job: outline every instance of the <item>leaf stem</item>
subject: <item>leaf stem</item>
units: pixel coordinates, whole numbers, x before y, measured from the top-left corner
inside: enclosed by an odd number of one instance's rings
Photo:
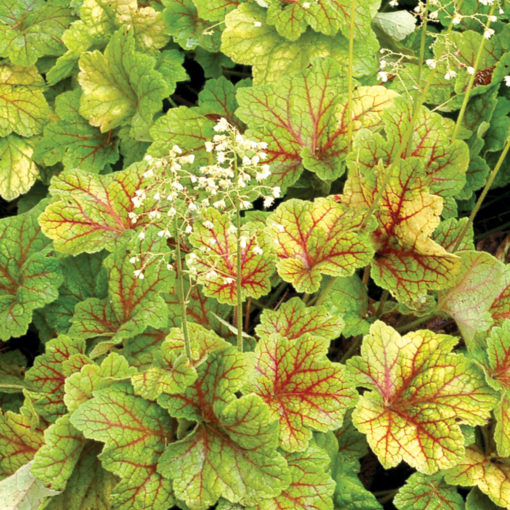
[[[376,317],[379,318],[384,312],[384,308],[387,300],[389,296],[389,291],[385,288],[381,296],[381,297],[376,313]]]
[[[362,302],[362,305],[360,314],[362,318],[365,318],[368,312],[368,299],[369,301],[368,292],[368,286],[370,275],[370,265],[367,265],[364,269],[362,279],[362,284],[363,282],[362,288],[365,294],[365,298]]]
[[[474,83],[485,44],[486,38],[482,36],[482,39],[477,52],[473,66],[473,71],[468,82],[468,84],[458,116],[454,128],[451,139],[452,143],[457,137],[467,106]],[[496,2],[493,2],[487,19],[487,23],[484,30],[490,29],[491,19],[496,7]]]
[[[234,200],[236,228],[237,235],[236,238],[236,291],[237,303],[236,307],[237,331],[237,346],[239,351],[243,353],[243,308],[241,291],[242,289],[242,264],[241,241],[241,225],[240,202],[238,193],[236,192],[234,196]],[[234,177],[236,183],[239,178],[239,172],[237,156],[236,154],[234,157]]]
[[[337,279],[337,277],[331,277],[324,288],[318,295],[314,301],[313,300],[312,304],[318,306],[322,304],[326,298],[329,292],[334,285]]]
[[[174,217],[174,225],[176,233],[176,255],[177,277],[177,292],[178,298],[181,308],[181,318],[184,341],[185,352],[190,364],[192,361],[192,355],[187,320],[187,303],[184,296],[184,284],[182,263],[181,256],[180,232],[177,219],[177,214]]]
[[[433,313],[426,315],[422,317],[420,317],[412,321],[397,328],[396,328],[399,333],[404,333],[409,331],[415,327],[420,325],[428,321],[437,315]]]
[[[348,123],[347,127],[348,131],[348,149],[349,151],[352,145],[353,129],[352,109],[353,95],[353,70],[354,48],[353,50],[354,42],[355,14],[356,0],[351,0],[351,7],[349,31],[348,61],[348,96],[346,118]]]
[[[510,148],[510,137],[508,137],[505,145],[496,164],[488,178],[487,182],[480,195],[469,217],[469,219],[457,236],[452,252],[454,253],[458,248],[464,236],[470,225],[472,225],[475,217],[479,210],[498,173]]]
[[[357,335],[353,340],[349,346],[347,350],[342,356],[340,360],[340,363],[344,363],[345,361],[351,357],[351,356],[359,346],[363,337],[362,335]]]

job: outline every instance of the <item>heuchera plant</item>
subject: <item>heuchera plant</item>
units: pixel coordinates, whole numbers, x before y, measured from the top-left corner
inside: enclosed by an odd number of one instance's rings
[[[509,237],[491,252],[475,249],[473,223],[489,190],[510,185],[510,49],[509,4],[496,0],[423,0],[400,7],[397,0],[0,0],[0,190],[3,217],[0,221],[0,489],[1,508],[40,510],[242,510],[377,510],[487,510],[510,507],[510,292]]]

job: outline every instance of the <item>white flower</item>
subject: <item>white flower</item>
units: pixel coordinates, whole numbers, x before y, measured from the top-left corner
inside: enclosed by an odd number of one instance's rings
[[[385,60],[381,60],[379,64],[380,65],[380,69],[384,69],[387,65],[387,61]]]
[[[189,154],[189,155],[182,157],[181,160],[186,163],[192,164],[193,163],[195,159],[195,155],[193,154]]]
[[[392,7],[397,7],[398,5],[398,0],[390,0],[389,5]]]
[[[227,230],[227,232],[231,234],[235,234],[237,231],[237,229],[235,225],[230,225]]]
[[[217,160],[220,164],[225,162],[226,158],[225,153],[223,152],[218,152],[217,155]]]
[[[475,70],[474,69],[473,67],[469,66],[466,69],[467,73],[471,75],[473,75]]]
[[[257,244],[255,247],[254,245],[253,252],[254,254],[261,255],[264,253],[262,248],[260,248]]]
[[[488,5],[492,5],[494,1],[495,0],[479,0],[479,4],[480,2],[481,4],[486,6]]]
[[[505,85],[508,87],[510,87],[510,75],[506,75],[504,78],[505,82]]]
[[[445,73],[444,78],[447,80],[449,80],[455,77],[457,73],[454,70],[450,70]]]
[[[240,239],[240,247],[244,249],[245,248],[246,248],[248,240],[245,236],[241,236]]]
[[[219,132],[223,132],[228,130],[229,128],[229,124],[227,120],[223,117],[222,116],[214,127],[213,126],[214,131]]]
[[[182,150],[178,145],[174,145],[172,148],[172,151],[178,154],[182,154]]]
[[[259,21],[255,21],[254,24],[255,28],[256,26],[257,28],[262,26],[262,23]]]
[[[134,276],[141,280],[145,279],[144,278],[144,275],[141,269],[136,269],[138,270],[134,270]]]
[[[452,20],[452,24],[454,25],[458,25],[461,21],[461,19],[459,15],[455,15],[453,19]]]
[[[175,208],[173,207],[172,207],[168,210],[167,214],[170,218],[171,217],[175,216],[176,212],[177,212]]]
[[[203,224],[204,227],[210,230],[214,229],[214,225],[210,220],[206,220]]]
[[[213,203],[214,208],[223,209],[226,207],[226,204],[224,200],[222,199]]]
[[[311,3],[309,2],[304,2],[302,5],[303,8],[305,9],[309,9],[311,5]]]
[[[228,284],[232,284],[234,281],[234,279],[230,277],[225,277],[224,280],[225,283]]]
[[[380,81],[385,82],[389,81],[388,80],[388,73],[383,71],[382,71],[378,73],[377,77]]]
[[[154,159],[153,158],[151,155],[147,154],[148,155],[145,155],[143,159],[144,159],[144,161],[150,162]]]
[[[429,16],[431,20],[437,20],[438,16],[438,11],[434,11],[430,13]]]
[[[246,165],[250,165],[251,161],[249,157],[245,156],[242,159],[242,164],[248,166]]]
[[[143,177],[148,178],[153,176],[154,174],[152,169],[149,169],[143,173]]]
[[[428,67],[432,69],[435,69],[436,67],[436,61],[433,59],[427,59],[425,62]]]
[[[216,271],[212,270],[211,270],[204,276],[208,279],[213,279],[217,277],[218,275]]]
[[[137,262],[137,258],[138,257],[134,256],[130,258],[129,261],[131,264],[135,264]]]
[[[214,144],[212,142],[208,141],[206,141],[204,145],[205,145],[206,151],[207,152],[212,152],[214,147]]]
[[[493,36],[495,32],[494,29],[488,28],[486,30],[485,28],[484,35],[483,33],[484,38],[489,39]]]
[[[185,233],[187,234],[191,234],[193,230],[191,226],[192,225],[187,225],[185,229]]]
[[[140,234],[138,236],[139,239],[141,240],[145,239],[145,234],[144,232],[140,232]]]
[[[197,207],[195,203],[194,202],[190,202],[188,205],[188,209],[192,211],[198,210],[197,209]]]
[[[275,224],[275,226],[280,232],[284,232],[285,231],[285,227],[281,224]]]
[[[274,202],[274,198],[272,197],[265,197],[264,200],[263,204],[264,208],[266,208],[271,207],[271,206]]]
[[[272,189],[273,196],[276,198],[279,198],[281,193],[281,188],[278,186],[274,187]]]
[[[267,149],[268,145],[266,142],[259,142],[258,147],[259,145],[259,148],[263,149]]]
[[[488,17],[489,21],[494,22],[498,21],[497,20],[497,16],[493,15]]]
[[[159,192],[156,192],[154,195],[154,199],[157,201],[159,201],[161,197]]]

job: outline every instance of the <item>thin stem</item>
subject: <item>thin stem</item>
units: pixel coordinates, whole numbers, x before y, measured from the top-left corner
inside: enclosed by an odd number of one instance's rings
[[[382,294],[376,313],[376,317],[379,318],[384,312],[384,308],[387,300],[389,296],[389,291],[385,289]]]
[[[264,309],[265,308],[271,309],[285,289],[287,285],[287,283],[283,281],[281,282],[280,282],[276,288],[272,293],[266,305],[263,305]]]
[[[407,332],[408,331],[428,321],[433,318],[437,314],[429,314],[422,317],[416,319],[412,321],[397,328],[397,330],[401,333]]]
[[[452,252],[455,252],[458,248],[464,236],[470,225],[472,225],[475,217],[479,210],[498,173],[510,148],[510,137],[508,137],[504,148],[494,168],[489,176],[488,180],[471,213],[468,220],[458,235],[454,246]]]
[[[359,346],[361,342],[362,338],[362,335],[358,335],[358,336],[354,338],[354,339],[349,346],[347,350],[342,356],[340,363],[344,362],[351,357],[351,356]]]
[[[486,38],[483,36],[477,52],[473,66],[473,71],[470,77],[468,84],[467,89],[464,96],[461,108],[458,115],[455,126],[453,131],[451,140],[452,142],[456,140],[463,119],[474,83],[476,75],[482,54],[484,49]],[[489,29],[491,23],[491,19],[494,12],[496,6],[496,2],[494,2],[491,7],[488,17],[487,24],[485,28],[486,30]]]
[[[318,306],[322,304],[326,298],[329,292],[334,285],[337,279],[337,277],[332,277],[328,282],[324,288],[317,297],[313,303],[313,304]]]
[[[353,70],[354,48],[353,50],[354,42],[355,14],[356,0],[351,0],[351,7],[349,33],[348,60],[348,98],[346,112],[346,117],[348,124],[348,149],[350,149],[352,145],[353,129],[352,114],[353,92]]]
[[[241,290],[242,292],[242,264],[241,241],[241,225],[240,202],[238,194],[235,193],[234,198],[236,229],[237,233],[236,244],[236,260],[237,266],[236,275],[237,313],[236,311],[237,327],[237,346],[239,351],[243,353],[243,307]],[[237,155],[234,155],[234,166],[235,182],[238,182],[239,174]]]
[[[363,285],[362,286],[363,290],[365,294],[364,299],[362,302],[361,315],[362,318],[365,318],[367,314],[368,310],[368,286],[370,274],[370,267],[369,265],[364,268],[364,270],[362,280]]]
[[[181,256],[181,249],[177,216],[174,216],[174,224],[176,235],[176,254],[177,276],[177,292],[178,298],[181,308],[181,319],[184,338],[185,353],[190,363],[192,362],[192,355],[187,320],[187,304],[184,295],[184,284],[182,263]]]

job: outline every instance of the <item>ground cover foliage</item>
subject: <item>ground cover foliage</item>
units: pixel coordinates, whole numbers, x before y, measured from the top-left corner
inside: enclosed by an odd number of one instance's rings
[[[510,48],[509,5],[495,0],[437,0],[401,5],[395,0],[228,0],[0,0],[0,192],[3,214],[0,227],[0,499],[8,509],[86,510],[199,509],[486,510],[510,507],[510,240],[499,223],[496,245],[475,245],[474,229],[486,195],[508,197],[510,126]]]

